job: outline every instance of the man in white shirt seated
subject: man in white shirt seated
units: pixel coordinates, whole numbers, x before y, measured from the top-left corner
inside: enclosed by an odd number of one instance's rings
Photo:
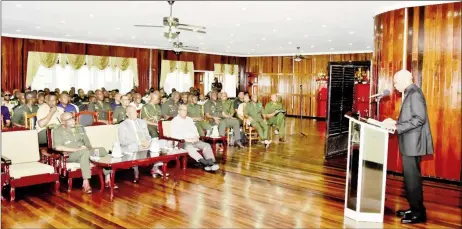
[[[172,119],[170,129],[171,127],[171,137],[185,141],[183,148],[187,151],[189,156],[193,158],[197,162],[198,162],[203,166],[205,171],[217,171],[219,168],[218,164],[216,164],[213,152],[211,148],[210,144],[203,142],[199,140],[199,134],[192,118],[187,117],[187,106],[184,104],[180,104],[178,110],[178,115]],[[199,154],[197,149],[202,149],[204,157]]]
[[[135,107],[137,111],[142,109],[143,105],[144,105],[142,99],[141,95],[138,93],[136,93],[133,99],[133,102],[130,103],[130,105]]]
[[[53,94],[48,96],[48,100],[38,109],[37,114],[37,118],[36,116],[37,122],[36,129],[38,133],[39,144],[47,144],[47,133],[46,128],[50,126],[58,126],[62,124],[60,119],[61,115],[65,112],[63,108],[57,106],[57,96]]]
[[[126,109],[126,113],[127,117],[119,126],[118,130],[118,134],[119,142],[121,147],[122,153],[127,152],[135,152],[149,150],[152,141],[157,141],[156,139],[152,139],[148,131],[148,127],[146,121],[141,119],[137,117],[137,112],[135,107],[130,105]],[[159,168],[164,164],[161,162],[155,164],[151,170],[151,174],[155,177],[158,175],[163,176],[162,170]],[[139,172],[138,167],[134,167],[135,175],[135,182],[137,181],[139,176]],[[151,152],[151,156],[159,156],[158,152]]]

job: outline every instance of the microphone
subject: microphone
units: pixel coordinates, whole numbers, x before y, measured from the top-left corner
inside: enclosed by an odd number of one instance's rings
[[[370,98],[381,97],[382,97],[390,95],[390,90],[386,89],[381,93],[375,94],[371,96],[370,97]]]

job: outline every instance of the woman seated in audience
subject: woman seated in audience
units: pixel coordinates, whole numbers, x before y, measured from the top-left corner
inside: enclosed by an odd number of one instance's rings
[[[8,107],[2,105],[1,108],[1,113],[2,117],[3,127],[7,128],[9,127],[11,123],[11,119],[10,114]],[[2,102],[3,104],[3,100],[2,98]]]

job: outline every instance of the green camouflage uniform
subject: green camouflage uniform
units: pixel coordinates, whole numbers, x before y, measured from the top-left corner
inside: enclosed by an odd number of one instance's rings
[[[14,124],[25,125],[25,118],[24,113],[30,114],[35,113],[37,113],[39,107],[37,105],[33,105],[30,109],[27,105],[21,105],[15,109],[13,113],[13,118],[12,116],[11,122]]]
[[[280,137],[283,137],[285,134],[285,122],[284,120],[285,116],[283,112],[279,112],[274,116],[270,118],[267,122],[268,126],[272,126],[274,125],[278,129]],[[283,107],[281,103],[275,102],[271,102],[267,103],[265,108],[264,111],[265,114],[269,114],[273,113],[278,110],[283,110]]]
[[[163,104],[162,103],[161,110],[161,114],[162,116],[166,115],[172,118],[176,117],[178,113],[178,111],[179,103],[174,103],[173,99],[169,99],[168,101]]]
[[[141,118],[143,119],[151,122],[155,122],[157,123],[160,119],[161,112],[161,108],[159,104],[154,105],[150,103],[147,104],[142,107]],[[148,130],[151,137],[154,138],[158,137],[158,130],[157,126],[148,124]]]
[[[202,110],[202,106],[198,104],[188,104],[187,109],[188,116],[192,118],[201,118],[204,120],[199,121],[194,121],[196,127],[200,136],[205,136],[206,132],[207,131],[211,129],[212,127],[208,121],[206,121],[203,119],[204,117]]]
[[[125,120],[126,118],[126,108],[119,106],[120,107],[116,107],[113,114],[113,118],[114,124],[118,124]]]
[[[99,103],[101,102],[98,101],[94,103],[90,103],[88,107],[88,111],[98,112],[98,120],[108,120],[108,111],[112,111],[112,108],[110,104],[106,102]]]
[[[241,137],[240,126],[239,120],[235,118],[225,118],[222,113],[219,117],[221,117],[220,123],[218,127],[219,132],[221,137],[222,136],[226,136],[226,128],[232,128],[233,132],[234,140],[238,141]],[[234,101],[229,99],[225,101],[222,101],[222,112],[229,116],[233,117],[235,113],[234,105]]]
[[[245,107],[244,111],[244,115],[247,117],[251,117],[252,119],[251,123],[250,123],[253,128],[254,126],[256,130],[259,135],[261,140],[267,140],[268,125],[264,120],[262,117],[262,104],[259,102],[255,103],[253,102],[249,102]]]

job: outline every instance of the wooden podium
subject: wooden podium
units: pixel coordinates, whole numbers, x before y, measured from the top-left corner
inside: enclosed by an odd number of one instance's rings
[[[388,143],[389,131],[381,126],[380,122],[370,119],[355,118],[345,115],[349,120],[347,173],[346,180],[344,216],[356,221],[367,222],[383,222],[384,216],[384,209],[386,182]]]

